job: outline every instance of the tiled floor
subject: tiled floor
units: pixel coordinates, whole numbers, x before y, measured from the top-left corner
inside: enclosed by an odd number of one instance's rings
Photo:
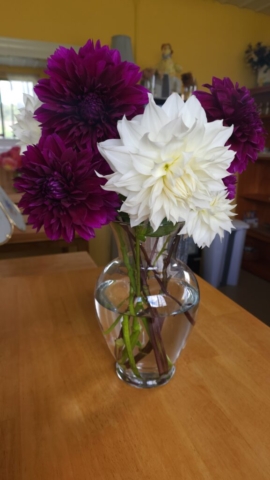
[[[267,282],[241,269],[238,285],[236,286],[228,286],[220,287],[219,290],[234,301],[250,312],[266,324],[270,326],[270,282]]]

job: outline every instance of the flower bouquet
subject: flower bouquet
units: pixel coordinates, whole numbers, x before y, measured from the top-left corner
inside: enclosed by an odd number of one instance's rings
[[[23,193],[20,206],[35,229],[43,228],[52,241],[61,237],[70,242],[76,233],[87,240],[94,236],[94,230],[112,221],[120,255],[105,268],[97,283],[95,295],[96,308],[100,324],[108,345],[116,360],[118,377],[136,386],[150,387],[166,383],[174,373],[174,364],[194,324],[199,301],[199,292],[196,278],[188,267],[176,257],[176,251],[185,234],[191,236],[199,247],[209,246],[216,235],[223,236],[224,230],[231,231],[233,210],[231,201],[235,194],[236,172],[242,173],[249,161],[254,161],[264,144],[263,128],[254,102],[246,88],[235,85],[228,79],[213,78],[213,85],[206,85],[211,93],[196,91],[185,104],[178,94],[172,94],[161,108],[156,105],[153,98],[139,82],[141,73],[136,65],[121,61],[119,52],[90,41],[76,53],[73,49],[60,48],[48,59],[47,78],[39,81],[35,89],[38,99],[29,101],[25,113],[25,129],[29,138],[29,128],[39,129],[39,138],[34,145],[29,145],[23,155],[20,177],[16,181],[16,188]],[[20,120],[21,137],[24,131],[22,110]],[[29,123],[29,107],[33,111]]]
[[[270,68],[270,47],[264,45],[260,42],[259,42],[253,47],[250,43],[248,46],[245,52],[245,58],[247,62],[251,67],[252,69],[256,71],[260,68],[265,66],[269,68]]]
[[[250,43],[245,52],[245,57],[246,61],[249,65],[257,74],[257,80],[258,86],[266,85],[270,83],[270,47],[263,45],[260,41],[253,47]]]

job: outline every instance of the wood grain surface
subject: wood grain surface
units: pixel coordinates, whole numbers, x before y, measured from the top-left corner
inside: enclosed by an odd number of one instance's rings
[[[75,270],[87,269],[96,267],[95,263],[89,255],[85,252],[77,252],[70,254],[68,253],[64,254],[46,255],[35,257],[15,258],[17,259],[0,260],[0,277],[7,277],[35,275],[44,275],[57,272]]]
[[[202,280],[200,282],[202,299],[198,320],[185,349],[178,361],[175,377],[166,386],[151,390],[139,390],[126,385],[116,377],[113,359],[100,332],[94,313],[93,289],[100,269],[66,270],[42,273],[42,268],[35,274],[0,278],[0,480],[270,480],[270,329]]]

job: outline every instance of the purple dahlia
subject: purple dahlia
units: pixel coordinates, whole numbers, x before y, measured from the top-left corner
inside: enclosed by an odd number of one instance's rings
[[[228,170],[231,173],[242,173],[247,167],[249,161],[254,162],[257,158],[259,152],[263,150],[265,142],[265,134],[262,122],[259,116],[255,102],[247,88],[239,86],[237,82],[235,86],[229,78],[219,79],[213,76],[212,81],[212,85],[207,84],[203,86],[208,88],[211,93],[200,91],[194,93],[205,110],[208,121],[223,120],[224,125],[229,126],[234,125],[234,131],[227,143],[236,154],[234,159]]]
[[[228,199],[232,199],[235,198],[236,192],[236,186],[237,180],[236,175],[230,175],[224,178],[223,177],[223,182],[226,187],[228,194],[227,192],[227,197]]]
[[[106,46],[101,46],[99,41],[95,44],[90,40],[77,53],[72,49],[61,47],[49,58],[46,72],[49,78],[41,79],[35,88],[36,94],[44,104],[36,110],[35,115],[37,119],[42,125],[43,136],[56,133],[65,141],[66,145],[76,146],[80,149],[87,145],[97,152],[97,143],[110,138],[118,138],[117,123],[124,115],[129,119],[138,114],[142,113],[148,101],[147,89],[137,83],[141,77],[139,67],[132,63],[121,61],[120,55],[117,50],[111,50]]]
[[[97,177],[95,171],[105,174],[109,171],[104,161],[99,154],[93,154],[87,150],[79,151],[65,146],[64,142],[55,134],[40,140],[39,144],[28,147],[22,158],[21,176],[16,179],[15,186],[19,191],[24,193],[19,204],[24,214],[28,215],[28,223],[38,230],[43,226],[48,237],[52,240],[56,240],[62,237],[68,242],[73,240],[75,233],[88,240],[94,236],[94,228],[99,228],[115,219],[119,203],[118,196],[113,192],[107,192],[100,187],[107,182],[102,178]]]

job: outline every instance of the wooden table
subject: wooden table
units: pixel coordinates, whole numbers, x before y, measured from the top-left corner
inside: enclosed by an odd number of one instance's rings
[[[76,270],[76,262],[66,262],[66,269],[32,269],[30,274],[19,269],[17,275],[14,265],[0,282],[0,480],[270,480],[270,329],[204,281],[200,281],[202,299],[198,322],[178,363],[175,376],[166,386],[148,391],[138,390],[126,385],[116,377],[113,359],[101,335],[94,313],[93,290],[96,279],[100,271],[86,258]]]
[[[5,260],[0,260],[0,278],[9,277],[18,277],[33,275],[44,275],[69,271],[74,270],[78,272],[79,270],[86,269],[95,268],[96,265],[89,255],[85,252],[77,252],[72,254],[60,254],[48,255],[37,257],[30,257]]]

